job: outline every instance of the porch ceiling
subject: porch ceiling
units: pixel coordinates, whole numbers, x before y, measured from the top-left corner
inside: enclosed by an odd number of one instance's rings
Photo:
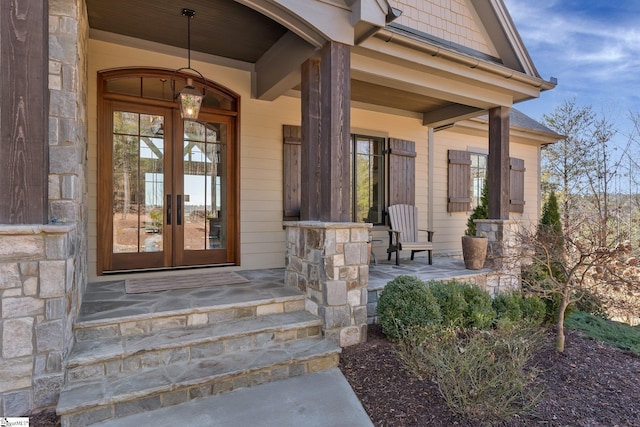
[[[183,48],[187,48],[187,19],[180,14],[184,7],[197,11],[191,22],[191,50],[247,62],[254,63],[286,33],[287,29],[278,23],[255,11],[234,1],[224,0],[186,0],[179,2],[172,0],[86,0],[90,28],[163,44]]]
[[[191,22],[191,47],[192,51],[240,61],[255,65],[256,79],[255,96],[260,99],[271,100],[291,89],[300,90],[300,64],[314,52],[315,48],[272,19],[235,1],[227,0],[184,0],[180,2],[173,0],[86,0],[90,28],[96,30],[181,48],[187,48],[187,19],[180,14],[184,7],[197,11]],[[481,113],[484,106],[468,106],[463,100],[448,98],[438,91],[416,91],[414,85],[397,83],[403,78],[395,78],[397,84],[392,84],[376,75],[380,70],[393,66],[382,59],[371,65],[371,69],[360,69],[352,74],[351,99],[355,102],[423,115],[424,125],[437,126]],[[363,56],[361,49],[353,52],[358,59]]]
[[[356,79],[352,79],[351,84],[351,99],[355,101],[418,113],[423,113],[440,109],[453,104],[444,100],[417,94],[401,90]]]

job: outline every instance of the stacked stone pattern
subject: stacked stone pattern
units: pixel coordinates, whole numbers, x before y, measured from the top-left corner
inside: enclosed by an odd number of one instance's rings
[[[360,223],[340,223],[306,222],[287,222],[285,286],[297,288],[306,295],[306,310],[318,316],[323,320],[323,332],[325,336],[343,347],[366,341],[367,309],[367,288],[369,269],[369,232],[370,224]]]

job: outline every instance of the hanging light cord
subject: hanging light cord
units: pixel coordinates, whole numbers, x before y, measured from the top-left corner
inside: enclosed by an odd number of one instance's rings
[[[188,41],[187,39],[188,45],[188,69],[191,69],[191,54],[190,50],[191,40],[191,33],[190,26],[191,20],[195,14],[194,10],[184,8],[182,14],[187,17],[188,25]]]

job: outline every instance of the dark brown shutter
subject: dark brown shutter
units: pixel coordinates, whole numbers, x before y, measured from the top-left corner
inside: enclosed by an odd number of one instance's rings
[[[416,156],[415,147],[415,142],[411,141],[389,138],[389,205],[402,204],[415,205],[415,160]]]
[[[448,212],[466,212],[470,210],[471,203],[470,190],[470,175],[471,165],[470,154],[468,151],[448,150]]]
[[[524,174],[525,170],[524,159],[510,158],[510,205],[509,210],[510,212],[523,213],[525,204],[524,195]]]
[[[283,150],[283,221],[295,221],[300,219],[301,197],[301,143],[302,139],[301,126],[283,125],[283,141],[284,145]]]

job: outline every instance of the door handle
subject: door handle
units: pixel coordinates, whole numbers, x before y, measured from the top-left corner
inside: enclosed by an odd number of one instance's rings
[[[182,195],[177,195],[177,225],[182,225]]]
[[[172,198],[171,194],[167,194],[166,197],[166,223],[167,225],[171,225],[171,202]]]

